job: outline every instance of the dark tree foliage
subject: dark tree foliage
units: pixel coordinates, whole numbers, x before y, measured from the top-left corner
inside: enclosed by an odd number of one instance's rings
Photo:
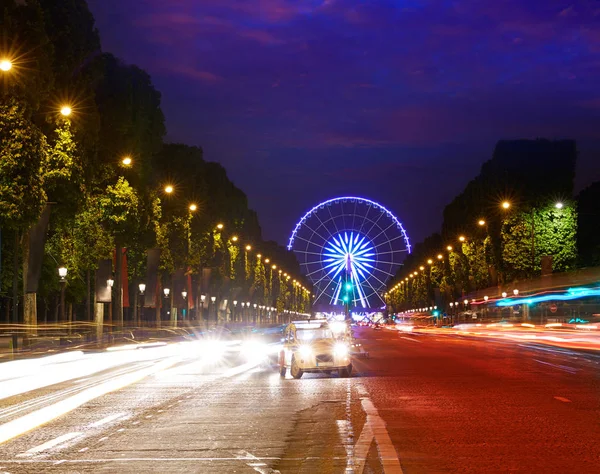
[[[582,266],[591,266],[600,265],[600,182],[596,182],[585,189],[581,191],[577,198],[578,216],[578,224],[577,243],[579,254],[579,264]]]

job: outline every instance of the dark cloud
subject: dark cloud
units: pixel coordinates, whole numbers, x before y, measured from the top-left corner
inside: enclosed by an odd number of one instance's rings
[[[397,210],[412,235],[420,238],[439,226],[442,206],[469,181],[492,152],[495,141],[502,138],[573,137],[582,143],[578,185],[600,177],[597,165],[600,122],[600,8],[597,1],[515,0],[496,1],[341,0],[89,0],[103,38],[104,48],[148,70],[162,93],[170,139],[204,146],[207,158],[222,162],[258,211],[267,237],[284,242],[295,218],[317,201],[341,194],[360,194],[381,200],[386,207]]]

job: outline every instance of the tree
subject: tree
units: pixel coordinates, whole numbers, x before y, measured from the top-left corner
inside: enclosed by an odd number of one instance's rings
[[[26,117],[24,107],[15,101],[11,101],[7,104],[0,105],[0,224],[2,229],[9,229],[22,230],[29,228],[39,217],[46,201],[46,194],[44,188],[44,180],[43,165],[48,156],[48,147],[45,137],[35,125]]]

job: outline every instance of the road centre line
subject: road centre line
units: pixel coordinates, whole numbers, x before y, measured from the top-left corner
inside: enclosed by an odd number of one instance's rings
[[[573,367],[555,364],[543,361],[536,359],[532,359],[535,361],[541,364],[551,366],[555,368],[572,374],[576,374],[579,369]]]
[[[398,338],[414,342],[421,343],[424,341],[421,341],[414,339],[401,336]]]
[[[122,412],[124,413],[119,413],[111,415],[108,416],[100,420],[89,425],[90,428],[93,428],[101,426],[124,416],[126,413]]]
[[[18,454],[17,457],[25,457],[32,456],[39,453],[50,450],[52,448],[82,435],[82,432],[71,432],[58,437],[48,441],[42,444],[32,448],[23,453]]]
[[[567,403],[571,403],[571,400],[568,399],[564,397],[558,396],[554,396],[554,398],[562,402]]]
[[[377,410],[371,400],[367,398],[362,398],[361,403],[367,417],[360,436],[355,447],[355,458],[357,462],[358,469],[353,472],[359,473],[363,472],[366,461],[371,445],[374,439],[377,444],[380,459],[383,467],[384,473],[389,474],[403,474],[399,459],[388,432],[386,428],[386,423],[379,415]]]

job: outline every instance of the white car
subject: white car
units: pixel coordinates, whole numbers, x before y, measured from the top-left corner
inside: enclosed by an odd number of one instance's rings
[[[289,366],[291,376],[299,380],[305,372],[327,372],[338,371],[340,377],[350,377],[352,370],[352,362],[348,341],[336,339],[327,322],[323,321],[296,321],[288,325],[284,333],[283,346],[279,356],[279,367],[281,376],[284,377]]]

